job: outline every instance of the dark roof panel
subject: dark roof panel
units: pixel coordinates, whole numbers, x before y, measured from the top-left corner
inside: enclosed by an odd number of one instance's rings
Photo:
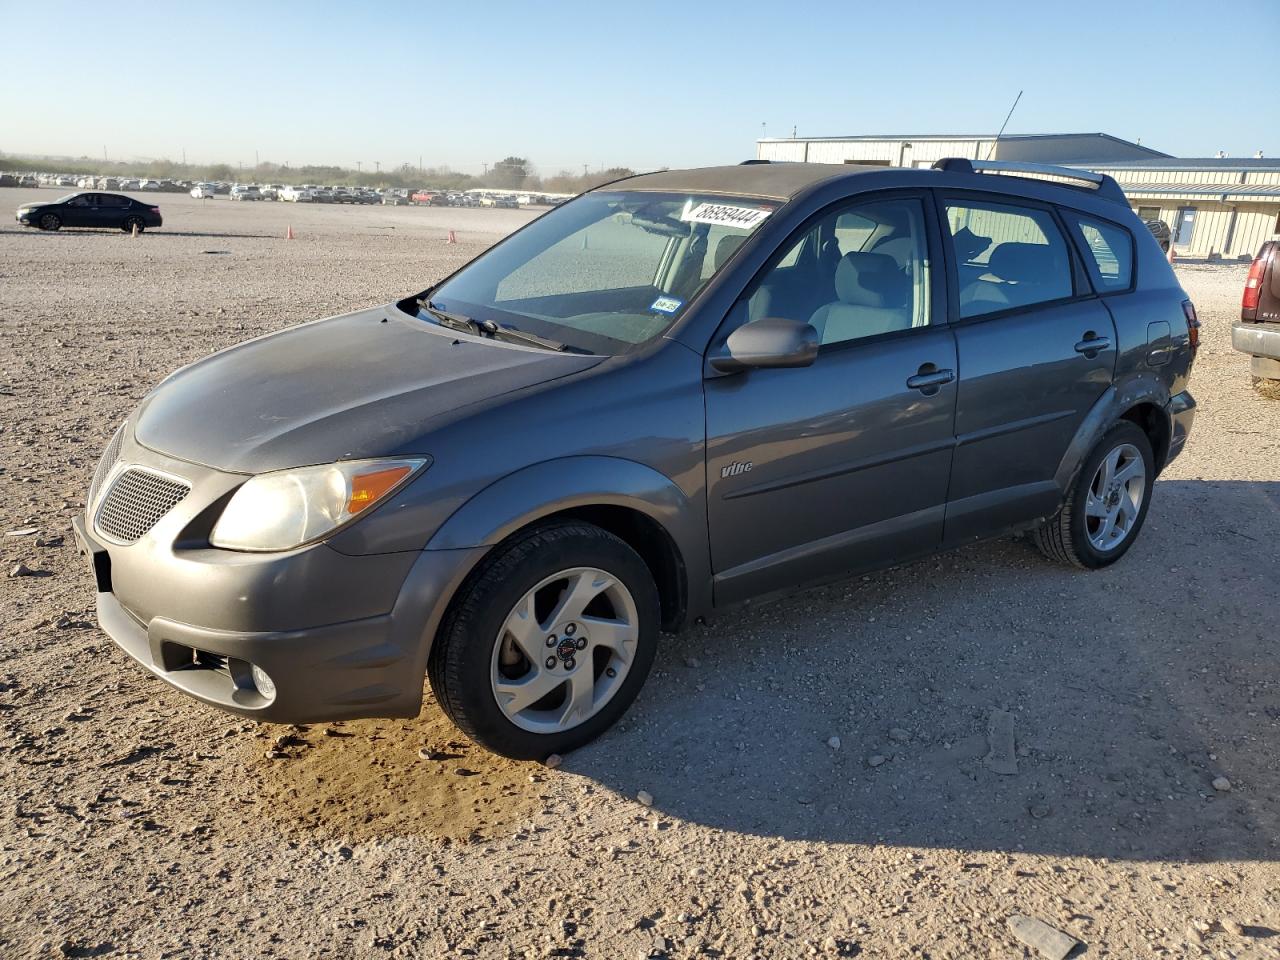
[[[788,200],[812,185],[828,179],[884,168],[831,164],[774,162],[663,171],[641,175],[608,185],[602,189],[642,190],[742,195]]]

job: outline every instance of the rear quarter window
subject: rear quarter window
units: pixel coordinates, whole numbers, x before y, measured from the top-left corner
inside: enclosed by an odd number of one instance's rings
[[[1133,236],[1123,227],[1101,221],[1066,213],[1066,217],[1084,253],[1084,261],[1096,289],[1100,292],[1110,292],[1131,289],[1133,278]]]

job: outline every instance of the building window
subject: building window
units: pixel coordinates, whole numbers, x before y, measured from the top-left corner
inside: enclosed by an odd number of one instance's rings
[[[1140,206],[1137,210],[1137,215],[1139,219],[1145,222],[1160,219],[1160,208],[1156,206]]]

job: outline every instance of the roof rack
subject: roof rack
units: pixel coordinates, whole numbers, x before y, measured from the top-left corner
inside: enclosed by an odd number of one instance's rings
[[[1116,181],[1104,174],[1041,163],[1005,161],[978,161],[965,158],[944,158],[933,163],[933,169],[956,173],[961,173],[1030,174],[1035,178],[1052,177],[1067,181],[1061,185],[1079,189],[1095,190],[1098,196],[1128,205],[1127,199]]]
[[[740,162],[739,165],[746,165],[769,164],[774,162],[768,159],[758,159],[752,158]]]

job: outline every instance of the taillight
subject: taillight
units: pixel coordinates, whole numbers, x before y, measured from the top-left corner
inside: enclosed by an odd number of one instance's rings
[[[1265,271],[1266,257],[1260,256],[1253,260],[1247,277],[1242,299],[1242,320],[1255,320],[1260,300],[1261,289]]]
[[[1188,329],[1188,338],[1189,346],[1193,354],[1198,350],[1200,337],[1200,329],[1201,325],[1198,319],[1194,305],[1191,300],[1184,300],[1182,306]]]
[[[159,215],[160,211],[159,207],[153,207],[149,208],[151,213]]]

